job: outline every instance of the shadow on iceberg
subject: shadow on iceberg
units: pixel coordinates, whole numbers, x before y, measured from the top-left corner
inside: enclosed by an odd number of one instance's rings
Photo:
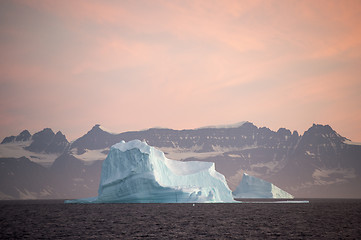
[[[72,200],[66,200],[65,203],[197,203],[220,202],[236,202],[233,198],[232,193],[227,184],[224,176],[215,170],[215,164],[210,162],[203,162],[195,161],[189,162],[175,161],[166,158],[163,152],[138,140],[127,142],[123,141],[112,146],[109,153],[102,166],[101,178],[97,197]]]

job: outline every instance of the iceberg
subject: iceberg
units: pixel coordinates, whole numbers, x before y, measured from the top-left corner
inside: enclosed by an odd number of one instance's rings
[[[109,153],[102,166],[101,178],[97,197],[82,199],[70,200],[64,201],[67,203],[196,203],[219,202],[236,202],[233,198],[232,193],[227,184],[224,176],[215,170],[215,164],[211,162],[207,162],[193,161],[185,162],[167,159],[162,151],[150,146],[145,142],[137,140],[126,142],[123,141],[112,146]]]
[[[271,183],[266,181],[244,173],[241,181],[233,193],[234,198],[274,198],[291,199],[295,198],[292,195],[284,191]]]

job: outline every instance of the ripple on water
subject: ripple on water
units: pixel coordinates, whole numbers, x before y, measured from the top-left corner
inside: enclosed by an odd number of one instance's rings
[[[189,239],[229,239],[252,238],[298,239],[303,238],[332,239],[337,238],[348,239],[355,239],[361,237],[361,200],[311,200],[309,204],[269,204],[263,203],[233,204],[173,204],[64,204],[60,201],[50,201],[0,201],[1,211],[0,215],[0,239],[17,238],[83,239],[116,239],[142,238],[155,239],[166,238]]]

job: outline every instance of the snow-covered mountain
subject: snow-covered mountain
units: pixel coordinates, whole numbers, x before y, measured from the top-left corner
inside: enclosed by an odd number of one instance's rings
[[[105,131],[100,125],[95,125],[88,133],[71,143],[67,141],[65,136],[60,133],[55,134],[47,129],[33,135],[23,132],[17,136],[5,138],[0,146],[1,195],[10,198],[20,198],[24,196],[64,198],[78,198],[96,196],[101,170],[101,163],[106,157],[112,145],[121,141],[142,140],[164,152],[167,158],[184,161],[195,160],[209,162],[215,162],[217,171],[225,175],[230,188],[234,190],[239,183],[244,172],[272,183],[296,197],[361,197],[361,190],[359,186],[361,178],[361,146],[341,136],[328,125],[313,125],[302,135],[282,127],[276,132],[264,127],[258,127],[249,122],[243,122],[233,126],[217,126],[185,130],[177,130],[162,128],[155,128],[139,131],[124,132],[116,134]],[[31,191],[27,188],[21,172],[15,168],[9,169],[8,162],[2,163],[6,159],[13,158],[12,166],[25,164],[18,159],[24,156],[35,164],[43,165],[45,177],[60,176],[48,181],[50,185],[46,187],[38,183],[38,188]],[[16,179],[17,185],[12,185],[11,179]],[[50,194],[40,194],[48,191]]]
[[[66,151],[69,146],[69,143],[64,135],[59,131],[55,134],[50,128],[46,128],[41,131],[31,135],[28,130],[23,130],[20,134],[16,136],[12,136],[4,138],[0,145],[0,158],[18,158],[25,157],[34,162],[40,164],[44,166],[50,166],[62,153]]]

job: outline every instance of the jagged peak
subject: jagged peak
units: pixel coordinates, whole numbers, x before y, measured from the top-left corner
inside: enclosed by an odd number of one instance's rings
[[[299,135],[298,131],[294,130],[292,134],[294,136],[298,137]]]
[[[330,125],[315,124],[315,123],[306,131],[305,131],[303,136],[320,136],[325,138],[326,137],[338,138],[342,140],[341,141],[345,140],[346,138],[337,133]]]
[[[14,142],[15,138],[15,136],[9,136],[5,137],[2,141],[1,144],[11,143]]]
[[[259,130],[264,133],[273,133],[275,132],[270,129],[266,127],[260,127]]]
[[[87,133],[82,136],[83,137],[95,134],[103,133],[104,131],[104,133],[107,132],[102,129],[100,124],[95,124]]]
[[[31,135],[29,131],[27,130],[23,130],[15,139],[15,141],[26,141],[30,139],[31,137]]]
[[[26,135],[24,134],[28,135],[31,135],[29,131],[25,129],[26,130],[24,130],[18,135]]]
[[[52,140],[52,139],[55,135],[55,134],[51,128],[44,128],[43,130],[38,132],[33,135],[32,139],[36,141],[37,140],[39,140],[43,142],[48,142]]]
[[[246,121],[244,122],[243,123],[240,127],[246,127],[259,128],[252,123],[253,122]]]
[[[106,146],[109,142],[113,142],[113,137],[116,137],[117,134],[111,133],[105,130],[104,129],[100,124],[97,124],[92,127],[92,129],[82,136],[73,142],[72,143],[70,148],[78,148],[78,154],[79,154],[85,151],[84,149],[97,149],[106,147]]]
[[[99,124],[95,124],[90,131],[101,130],[102,130],[101,127],[101,125]]]
[[[315,124],[314,122],[313,125],[304,133],[336,133],[329,125]]]
[[[58,140],[61,139],[59,140],[66,141],[68,144],[68,141],[65,135],[60,131],[58,131],[55,135],[55,137],[54,138]]]
[[[45,134],[48,134],[55,135],[55,134],[51,128],[44,128],[44,129],[34,134],[34,136]]]
[[[31,135],[29,131],[27,130],[23,130],[19,135],[15,136],[11,136],[5,137],[1,143],[2,144],[14,142],[26,141],[30,139],[31,137]]]
[[[101,125],[97,124],[98,125],[98,129],[99,127],[102,131],[112,134],[119,134],[108,129]]]
[[[55,134],[57,135],[61,135],[66,136],[60,131],[59,131]]]
[[[291,135],[291,131],[289,129],[283,128],[279,128],[277,132],[278,134]]]
[[[101,125],[99,124],[95,124],[89,132],[88,130],[88,133],[97,132],[104,132],[112,134],[117,134],[115,133],[114,133],[107,129]]]

